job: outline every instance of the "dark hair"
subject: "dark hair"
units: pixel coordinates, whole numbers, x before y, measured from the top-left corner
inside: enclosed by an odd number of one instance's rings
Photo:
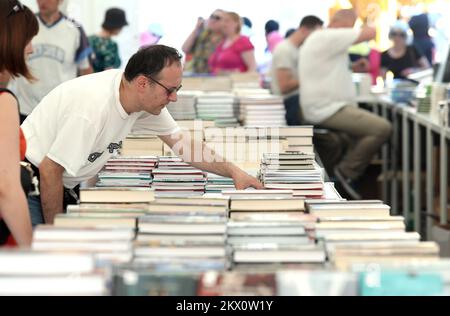
[[[13,77],[17,77],[21,75],[29,79],[33,78],[27,66],[24,50],[27,45],[39,31],[39,25],[36,17],[30,9],[16,0],[0,0],[0,17],[3,22],[0,28],[0,72],[6,71]]]
[[[297,30],[293,28],[290,28],[290,29],[286,31],[285,36],[285,38],[287,38],[291,35]]]
[[[251,21],[248,17],[243,17],[242,19],[244,26],[245,24],[248,28],[252,28],[253,25]]]
[[[124,75],[127,81],[131,81],[140,75],[149,76],[157,79],[159,75],[164,68],[173,64],[174,63],[181,63],[181,54],[174,48],[163,45],[153,45],[151,46],[143,47],[131,57],[125,69]]]
[[[304,27],[309,29],[313,29],[318,26],[323,26],[324,22],[319,18],[315,16],[311,15],[307,15],[309,16],[305,16],[301,21],[299,27]]]
[[[110,8],[105,12],[105,16],[104,21],[102,25],[102,28],[109,31],[119,30],[124,27],[128,25],[128,23],[126,19],[126,15],[125,11],[119,8]]]
[[[279,23],[273,20],[270,20],[266,22],[265,27],[265,31],[266,35],[274,31],[280,30],[279,29]]]

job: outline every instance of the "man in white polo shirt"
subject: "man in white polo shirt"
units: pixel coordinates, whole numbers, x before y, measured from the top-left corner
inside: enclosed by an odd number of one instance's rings
[[[372,158],[391,134],[391,126],[389,122],[378,116],[357,107],[355,87],[353,83],[348,50],[352,45],[374,39],[376,35],[375,29],[368,27],[353,29],[357,16],[353,10],[340,10],[333,17],[328,28],[314,32],[303,45],[300,50],[299,66],[300,82],[300,93],[302,109],[305,120],[310,123],[340,132],[353,142],[344,157],[334,169],[335,177],[351,197],[355,199],[361,198],[354,188],[354,181],[361,177]]]
[[[199,148],[189,140],[178,143],[180,129],[165,107],[170,102],[177,101],[177,91],[181,88],[182,74],[181,55],[174,49],[160,44],[142,49],[131,58],[124,72],[120,70],[111,70],[78,78],[62,84],[48,94],[21,126],[28,144],[26,158],[39,170],[41,197],[30,197],[29,201],[32,224],[53,223],[54,217],[63,211],[63,200],[64,190],[72,189],[82,182],[91,178],[99,172],[107,161],[120,147],[121,143],[130,132],[132,128],[156,134],[173,149],[180,147],[182,151],[187,153],[190,148]],[[262,187],[258,181],[230,163],[194,161],[191,165],[206,171],[233,178],[236,188],[243,189],[251,186],[258,188]]]

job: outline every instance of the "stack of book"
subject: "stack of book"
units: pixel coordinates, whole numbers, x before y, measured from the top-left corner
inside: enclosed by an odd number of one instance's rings
[[[227,92],[231,91],[232,87],[232,81],[230,77],[226,76],[198,76],[194,77],[183,77],[183,90],[190,91],[222,91]]]
[[[190,91],[180,92],[177,95],[177,101],[173,103],[170,103],[166,106],[169,112],[176,121],[181,120],[194,120],[196,117],[196,99],[198,92]]]
[[[207,182],[205,188],[205,193],[222,193],[223,190],[227,191],[234,190],[235,188],[233,179],[221,176],[211,173],[207,173]]]
[[[153,135],[139,134],[131,134],[122,142],[122,147],[120,151],[122,156],[144,156],[161,155],[163,151],[163,143],[158,137]]]
[[[130,228],[119,228],[81,227],[77,228],[61,227],[46,225],[39,225],[34,232],[32,246],[32,250],[61,252],[68,251],[91,254],[97,261],[98,266],[106,266],[112,263],[130,262],[132,258],[132,242],[135,237],[135,230]]]
[[[173,195],[173,194],[186,196],[195,195],[204,195],[206,182],[204,173],[200,170],[192,167],[177,157],[160,157],[159,161],[158,168],[153,171],[153,188],[155,191],[157,196],[169,195]]]
[[[57,252],[30,251],[20,250],[4,250],[0,252],[0,296],[99,296],[108,295],[107,284],[107,277],[96,269],[95,261],[93,255],[65,251]]]
[[[308,201],[307,206],[308,212],[318,218],[319,223],[316,224],[312,237],[324,241],[331,260],[339,269],[348,269],[351,264],[368,262],[381,263],[388,261],[394,262],[398,260],[416,260],[419,256],[427,259],[431,257],[438,258],[439,248],[433,243],[421,243],[419,234],[415,232],[406,232],[403,216],[390,216],[390,207],[377,200],[370,201]]]
[[[147,212],[148,203],[154,200],[154,191],[147,188],[99,188],[86,188],[80,189],[80,205],[68,205],[66,214],[58,214],[55,218],[54,225],[58,227],[80,228],[87,227],[112,228],[118,227],[136,229],[136,221],[137,217]]]
[[[286,140],[287,146],[285,149],[286,152],[293,152],[314,153],[313,138],[313,126],[291,126],[287,127],[283,127],[268,129],[273,138],[275,135],[281,139]]]
[[[113,158],[108,161],[103,169],[98,175],[98,181],[96,185],[98,187],[150,187],[152,182],[152,177],[151,173],[156,167],[158,160],[157,156],[137,157],[122,156],[120,157]]]
[[[418,92],[416,96],[417,110],[418,113],[423,113],[427,114],[430,113],[431,109],[431,102],[432,86],[428,85]]]
[[[149,213],[145,216],[139,218],[138,233],[135,250],[136,259],[141,261],[150,258],[151,260],[169,258],[208,258],[225,260],[226,256],[225,246],[228,199],[223,198],[207,199],[200,197],[183,198],[177,197],[161,197],[151,204]]]
[[[240,166],[244,169],[259,169],[260,160],[264,153],[275,152],[284,152],[285,143],[278,138],[272,138],[270,135],[270,129],[264,129],[239,127],[237,128],[228,128],[224,129],[212,128],[205,129],[205,138],[206,144],[218,154],[230,161]]]
[[[230,78],[232,82],[232,85],[233,91],[240,90],[240,89],[257,90],[261,89],[261,78],[259,73],[255,72],[252,72],[248,73],[236,73],[230,74]]]
[[[246,191],[223,192],[223,195],[231,197],[230,210],[230,221],[228,225],[228,242],[233,248],[233,263],[237,265],[241,264],[302,263],[323,263],[326,258],[323,243],[316,243],[308,236],[307,232],[316,221],[315,217],[304,214],[304,200],[293,197],[293,191],[244,190]]]
[[[294,190],[294,196],[313,197],[322,197],[324,192],[323,190],[324,186],[321,169],[317,165],[314,160],[314,154],[296,153],[292,152],[288,153],[271,154],[273,153],[264,154],[261,163],[261,169],[260,173],[261,179],[266,189],[274,190]]]
[[[193,260],[185,260],[176,262],[173,258],[171,260],[150,264],[130,264],[115,266],[113,270],[112,293],[113,296],[195,296],[197,292],[199,277],[199,273],[189,271],[190,263]],[[199,266],[202,263],[198,262]]]
[[[282,126],[286,126],[286,113],[282,97],[277,96],[242,96],[240,99],[240,106],[245,126],[267,126],[271,127]]]
[[[238,125],[238,120],[237,120],[239,109],[238,103],[233,94],[229,93],[207,93],[198,96],[197,103],[197,114],[198,118],[208,120],[214,120],[217,127],[233,127]]]

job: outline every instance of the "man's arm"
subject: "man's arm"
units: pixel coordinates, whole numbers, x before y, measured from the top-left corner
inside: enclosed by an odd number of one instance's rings
[[[372,27],[367,26],[363,26],[360,31],[360,35],[358,37],[355,41],[354,44],[356,44],[369,41],[375,39],[376,35],[376,29]]]
[[[241,54],[243,60],[247,67],[247,72],[256,72],[257,70],[257,64],[256,62],[254,50],[249,50],[251,51],[246,51]]]
[[[61,166],[47,157],[46,156],[39,166],[40,180],[41,202],[45,224],[53,224],[56,215],[63,212],[63,196],[64,192],[63,181],[63,173],[65,169]]]
[[[201,170],[217,174],[226,177],[232,178],[234,182],[236,189],[241,190],[250,187],[258,189],[263,189],[262,185],[256,178],[252,177],[238,167],[216,154],[211,151],[204,143],[197,140],[193,140],[188,134],[179,134],[164,136],[159,136],[161,140],[165,142],[177,155],[194,167]],[[197,150],[201,150],[201,154],[195,152]]]
[[[298,89],[299,87],[299,81],[292,75],[292,71],[290,69],[286,68],[281,68],[276,70],[276,74],[278,81],[280,89],[281,94],[287,94]]]
[[[196,25],[194,29],[183,44],[182,46],[182,50],[185,54],[189,54],[191,53],[196,41],[198,36],[201,31],[204,24],[204,20],[202,18],[198,18]]]

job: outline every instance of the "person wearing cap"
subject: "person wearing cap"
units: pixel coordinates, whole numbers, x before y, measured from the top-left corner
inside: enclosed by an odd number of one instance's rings
[[[395,79],[405,79],[412,73],[429,68],[431,67],[427,59],[422,52],[422,51],[413,45],[408,45],[408,34],[409,26],[405,23],[401,21],[397,21],[391,28],[389,34],[389,38],[394,45],[389,49],[381,54],[381,71],[383,78],[386,78],[386,73],[390,70],[393,74]]]
[[[75,78],[80,75],[84,75],[92,73],[92,68],[89,62],[89,56],[92,51],[89,45],[88,39],[83,29],[80,24],[64,15],[59,9],[64,0],[37,0],[39,11],[37,15],[39,23],[39,34],[31,41],[34,48],[34,52],[30,57],[28,63],[32,73],[36,80],[31,82],[22,77],[17,78],[13,81],[11,86],[15,91],[20,103],[21,119],[21,123],[30,114],[41,100],[55,87],[64,82]]]
[[[89,43],[93,50],[91,60],[94,72],[100,72],[109,69],[118,69],[121,65],[121,59],[120,59],[118,46],[116,42],[112,40],[112,37],[118,35],[122,31],[123,27],[128,25],[125,13],[122,9],[116,8],[111,8],[106,11],[104,21],[102,25],[102,29],[98,35],[93,35],[89,37]]]

